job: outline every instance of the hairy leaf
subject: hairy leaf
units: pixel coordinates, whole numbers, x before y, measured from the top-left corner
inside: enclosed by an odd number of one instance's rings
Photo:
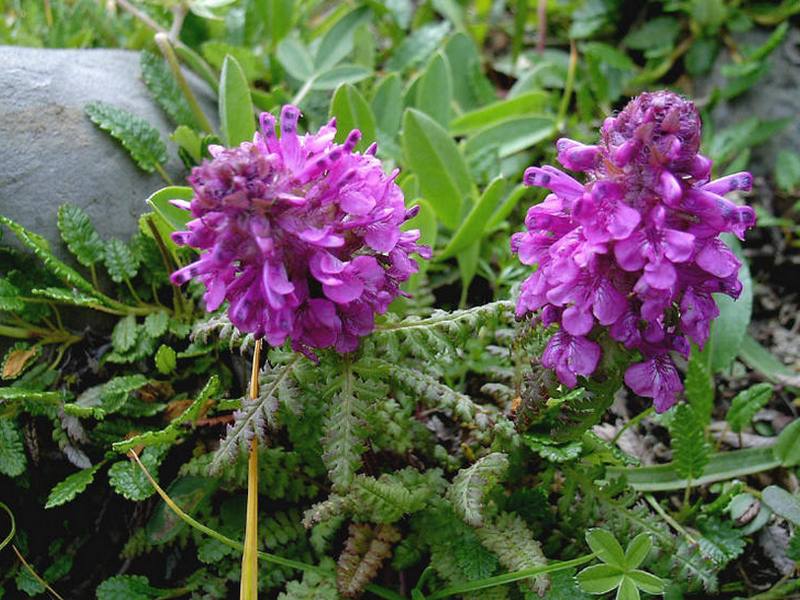
[[[190,108],[165,60],[161,57],[145,50],[140,53],[140,65],[143,79],[148,89],[161,107],[175,125],[183,125],[198,129],[199,128]]]
[[[62,239],[81,265],[89,267],[102,260],[104,253],[104,244],[90,219],[83,209],[71,204],[64,204],[59,207],[57,223]]]
[[[508,467],[508,457],[505,453],[496,452],[485,456],[469,467],[459,471],[447,493],[448,498],[459,515],[469,524],[477,527],[483,524],[483,502],[484,496],[489,489],[503,477]]]
[[[94,123],[120,141],[140,168],[148,172],[153,172],[157,166],[166,162],[167,158],[166,148],[157,130],[145,120],[121,108],[99,101],[88,104],[85,109],[88,115]]]
[[[23,444],[22,437],[14,421],[6,417],[0,419],[0,473],[4,474],[10,477],[16,477],[24,472],[27,464],[27,460]]]
[[[139,259],[131,250],[129,246],[120,240],[116,239],[112,239],[105,245],[105,251],[104,262],[110,276],[114,282],[118,283],[132,279],[136,276],[139,266]]]
[[[731,406],[725,418],[734,432],[741,432],[744,427],[748,425],[757,412],[767,404],[772,396],[773,392],[773,386],[768,383],[759,383],[737,394],[731,402]]]
[[[672,439],[674,469],[682,476],[689,480],[694,480],[701,477],[710,457],[711,448],[705,437],[703,422],[697,415],[693,407],[688,404],[680,404],[676,409],[670,430]]]

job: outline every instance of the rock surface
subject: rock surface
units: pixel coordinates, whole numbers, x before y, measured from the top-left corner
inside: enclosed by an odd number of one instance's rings
[[[166,169],[177,182],[185,175],[174,147],[167,137],[174,128],[148,91],[141,78],[138,53],[124,50],[96,49],[84,50],[31,48],[0,46],[0,138],[4,144],[0,157],[0,212],[49,240],[56,253],[64,257],[69,253],[60,240],[56,223],[58,205],[67,202],[81,206],[89,214],[103,238],[118,237],[126,240],[136,231],[138,216],[147,209],[144,201],[149,194],[166,184],[158,174],[148,174],[140,170],[125,151],[110,135],[96,127],[85,114],[84,106],[97,99],[126,109],[158,127],[171,159]],[[206,113],[213,120],[216,116],[216,103],[208,86],[190,73],[186,73]]]

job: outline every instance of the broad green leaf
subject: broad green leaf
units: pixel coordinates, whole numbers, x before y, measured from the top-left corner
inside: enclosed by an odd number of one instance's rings
[[[110,240],[106,243],[104,261],[107,270],[112,280],[117,283],[129,280],[136,276],[139,266],[139,258],[133,253],[128,245],[118,239],[115,238]]]
[[[220,86],[219,109],[222,138],[226,146],[231,147],[236,146],[243,142],[252,140],[255,129],[255,122],[254,111],[248,82],[240,65],[233,56],[227,55],[224,60],[220,77]]]
[[[0,311],[18,312],[24,310],[25,304],[20,298],[20,290],[15,286],[6,278],[0,278]]]
[[[263,7],[261,12],[265,29],[268,35],[273,49],[289,32],[293,26],[294,0],[262,0],[259,4]]]
[[[726,420],[734,432],[740,432],[744,427],[748,425],[757,412],[766,405],[772,396],[773,392],[773,386],[768,383],[760,383],[750,387],[736,395],[732,401],[731,406],[726,415]]]
[[[295,37],[286,37],[277,45],[276,57],[288,74],[299,81],[304,82],[312,78],[314,74],[314,66],[312,58],[305,45]]]
[[[15,422],[10,418],[6,416],[0,419],[0,473],[11,477],[15,477],[22,474],[25,470],[27,465],[27,460],[23,444],[22,435],[18,429]]]
[[[155,364],[158,371],[163,375],[168,375],[175,370],[177,363],[176,353],[175,350],[168,346],[162,344],[156,353],[155,360]]]
[[[114,463],[110,468],[108,474],[110,483],[116,492],[129,500],[141,501],[151,496],[155,491],[151,484],[138,465],[131,460],[127,459]],[[154,478],[158,479],[157,470],[168,448],[147,447],[142,453],[140,460]]]
[[[317,90],[332,90],[342,84],[349,83],[355,83],[368,77],[372,74],[372,70],[360,65],[348,64],[340,64],[325,72],[319,74],[313,79],[312,89]]]
[[[541,91],[532,91],[523,93],[514,98],[493,103],[461,115],[451,121],[449,126],[452,134],[457,135],[467,134],[513,117],[537,115],[541,113],[548,100],[548,93]]]
[[[649,20],[625,37],[623,41],[627,47],[639,50],[647,50],[655,48],[672,46],[676,39],[680,30],[680,24],[676,19],[666,16],[662,16]]]
[[[461,219],[462,207],[471,205],[474,187],[465,162],[456,144],[445,130],[428,116],[414,109],[407,109],[403,121],[403,148],[409,165],[418,177],[423,197],[430,202],[442,223],[451,230],[456,229]]]
[[[555,123],[554,118],[539,116],[537,117],[516,117],[497,123],[479,131],[467,139],[464,149],[466,155],[474,154],[489,147],[497,147],[499,158],[504,158],[532,146],[552,136],[555,131]]]
[[[796,372],[789,368],[776,358],[773,354],[747,333],[744,337],[740,350],[740,358],[749,366],[774,382],[781,383],[794,387],[800,387],[800,373]]]
[[[153,338],[158,338],[166,332],[169,322],[169,314],[164,310],[160,310],[155,312],[148,314],[144,322],[145,329],[148,335]]]
[[[400,127],[403,109],[402,100],[402,86],[400,78],[396,73],[390,73],[377,84],[371,104],[378,130],[392,137],[396,135]]]
[[[336,118],[337,133],[335,141],[342,144],[353,129],[360,130],[362,137],[356,149],[363,150],[376,141],[376,125],[374,116],[369,105],[359,91],[350,84],[344,84],[338,88],[334,94],[331,105],[330,115]]]
[[[146,577],[138,575],[118,575],[105,580],[97,587],[96,594],[97,600],[153,600],[157,598],[171,597],[165,594],[165,592],[169,593],[169,591],[156,588],[150,585],[149,581]]]
[[[522,197],[532,189],[527,186],[520,184],[513,189],[503,202],[491,216],[484,231],[491,232],[503,224],[514,209]]]
[[[119,141],[130,154],[139,167],[144,171],[153,172],[157,166],[167,162],[166,146],[160,137],[158,130],[146,121],[124,109],[105,103],[97,101],[89,104],[85,107],[85,111],[92,121]]]
[[[665,584],[663,580],[656,576],[647,572],[640,570],[634,570],[626,573],[626,577],[630,578],[636,586],[642,591],[649,594],[661,594],[664,592]]]
[[[223,68],[226,56],[232,56],[241,67],[244,74],[249,83],[264,76],[266,72],[263,59],[256,55],[253,51],[248,48],[229,44],[216,40],[213,40],[202,43],[202,51],[206,59],[219,71]],[[219,86],[217,81],[215,89],[219,90]]]
[[[800,498],[790,493],[781,487],[775,485],[771,485],[762,491],[762,500],[774,513],[786,519],[791,522],[796,526],[800,526]]]
[[[387,71],[402,71],[415,67],[425,61],[437,48],[450,30],[450,24],[445,21],[437,23],[429,23],[417,29],[398,46],[386,64]]]
[[[449,64],[445,55],[440,52],[434,55],[428,64],[420,79],[416,93],[416,108],[428,115],[443,127],[447,127],[450,121],[452,96],[452,78]]]
[[[781,150],[778,154],[774,170],[774,178],[779,188],[785,192],[791,192],[800,187],[800,154],[790,150]]]
[[[183,94],[167,64],[163,58],[145,50],[140,53],[140,66],[142,73],[142,77],[151,94],[175,125],[181,125],[195,128],[199,127]]]
[[[652,540],[648,533],[639,533],[628,545],[625,552],[624,563],[627,570],[638,568],[646,558],[652,547]]]
[[[98,463],[97,465],[77,472],[70,475],[65,479],[54,486],[49,495],[45,505],[45,509],[51,508],[62,505],[73,500],[76,496],[84,491],[93,480],[95,474],[103,463]]]
[[[505,178],[497,177],[487,187],[481,197],[461,224],[442,253],[438,256],[436,260],[444,260],[455,255],[472,244],[480,240],[491,215],[499,205],[506,187]]]
[[[169,201],[176,200],[190,201],[194,194],[192,188],[185,186],[168,186],[157,191],[150,196],[146,201],[170,228],[171,231],[181,231],[186,229],[186,225],[191,218],[191,213],[175,206]]]
[[[115,350],[122,353],[126,352],[135,345],[137,334],[136,318],[132,315],[128,315],[118,321],[113,330],[111,335],[112,345]]]
[[[600,560],[610,566],[620,569],[624,569],[625,563],[625,554],[621,546],[614,536],[609,532],[603,529],[594,528],[586,531],[585,538],[587,543],[593,552],[597,555]]]
[[[707,343],[710,345],[712,372],[716,373],[725,370],[739,353],[751,317],[753,298],[753,286],[748,265],[741,252],[741,247],[737,239],[728,234],[723,234],[723,238],[737,255],[743,263],[738,275],[743,287],[740,297],[735,301],[726,295],[714,294],[721,315],[712,323],[710,337]]]
[[[640,594],[638,589],[633,580],[626,574],[621,581],[614,600],[640,600]]]
[[[601,594],[606,593],[618,587],[622,581],[624,575],[620,569],[606,564],[601,564],[588,567],[579,572],[576,577],[581,589],[586,592],[593,594]]]
[[[774,447],[774,454],[784,467],[788,468],[800,465],[800,419],[796,419],[782,430]]]
[[[170,136],[171,141],[178,145],[181,150],[185,151],[195,164],[199,164],[202,159],[203,140],[201,136],[194,130],[184,125],[179,125]]]
[[[463,32],[458,32],[449,38],[445,46],[445,52],[451,69],[454,99],[462,111],[470,111],[496,100],[496,94],[495,89],[482,71],[482,59],[475,43],[471,37]]]
[[[328,71],[352,52],[354,44],[354,34],[357,28],[369,18],[371,13],[367,6],[360,6],[342,17],[325,33],[316,51],[314,62],[314,69],[318,74]]]
[[[104,252],[104,244],[88,216],[82,208],[71,204],[62,204],[58,210],[57,224],[62,238],[79,263],[87,267],[94,265],[102,259]]]

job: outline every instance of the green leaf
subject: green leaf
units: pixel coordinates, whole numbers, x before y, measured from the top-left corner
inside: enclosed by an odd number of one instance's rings
[[[97,101],[87,105],[85,109],[87,114],[94,123],[109,133],[123,145],[140,168],[147,172],[153,172],[157,166],[166,162],[167,158],[166,146],[160,137],[158,130],[143,119],[121,108],[105,103]]]
[[[161,310],[148,314],[144,322],[145,329],[148,335],[153,338],[158,338],[166,332],[169,322],[169,315],[165,310]]]
[[[0,278],[0,311],[19,312],[25,309],[25,304],[19,297],[21,293],[19,289],[15,286],[6,278]]]
[[[170,233],[173,231],[182,231],[186,229],[186,225],[191,218],[191,212],[181,209],[173,205],[170,201],[177,200],[190,201],[193,197],[194,193],[191,187],[185,186],[168,186],[153,193],[146,201],[170,229]]]
[[[744,337],[740,350],[740,358],[749,366],[774,382],[781,383],[794,387],[800,387],[800,374],[789,368],[777,359],[773,354],[747,333]]]
[[[333,25],[324,35],[317,49],[314,60],[314,70],[319,73],[327,72],[352,52],[354,44],[354,33],[359,26],[370,18],[371,12],[367,6],[361,6],[346,14]]]
[[[460,304],[465,304],[470,285],[477,271],[478,264],[480,257],[480,249],[481,247],[479,242],[472,243],[472,245],[461,251],[456,256],[458,264],[462,288]]]
[[[714,380],[708,365],[709,360],[708,351],[700,352],[696,346],[692,346],[685,382],[685,394],[687,400],[694,410],[695,415],[701,422],[705,427],[710,423],[714,400]]]
[[[599,559],[606,564],[619,569],[624,569],[625,565],[625,554],[621,546],[614,536],[605,529],[594,528],[587,531],[585,535],[586,542]]]
[[[316,90],[332,90],[342,84],[349,83],[355,83],[368,77],[372,74],[372,70],[360,65],[346,64],[340,64],[327,71],[315,76],[311,89]]]
[[[315,72],[312,58],[307,49],[296,37],[286,37],[278,44],[276,54],[277,59],[290,76],[298,80],[304,82],[312,78]]]
[[[69,204],[64,204],[59,207],[57,221],[59,230],[62,238],[79,263],[87,267],[94,265],[102,259],[104,251],[104,244],[88,216],[80,207]]]
[[[771,485],[762,491],[762,500],[774,513],[786,519],[791,522],[796,526],[800,526],[800,499],[779,486]]]
[[[774,447],[774,454],[784,467],[794,467],[800,464],[800,419],[796,419],[782,430]]]
[[[117,322],[112,332],[111,339],[113,348],[118,352],[124,353],[133,347],[136,341],[137,331],[136,318],[132,315],[128,315]]]
[[[203,141],[201,135],[192,129],[184,125],[179,125],[170,136],[170,139],[178,145],[180,150],[185,151],[195,164],[199,164],[202,159],[202,151]]]
[[[490,147],[496,147],[500,158],[504,158],[534,145],[551,137],[555,130],[555,120],[550,117],[538,116],[540,117],[515,117],[489,126],[472,135],[465,143],[464,149],[465,155],[473,155]]]
[[[163,598],[165,591],[151,586],[147,577],[136,575],[118,575],[105,580],[97,587],[96,594],[97,600],[153,600],[157,598]]]
[[[17,427],[15,422],[7,416],[0,418],[0,473],[11,477],[15,477],[22,474],[26,470],[27,460],[23,444],[22,436]]]
[[[741,294],[736,301],[725,295],[721,294],[714,294],[720,313],[719,317],[712,323],[710,337],[707,343],[710,344],[711,366],[714,373],[724,370],[728,367],[739,352],[751,317],[753,298],[753,287],[749,267],[741,252],[741,247],[737,239],[728,234],[723,234],[723,238],[742,262],[738,276],[743,286]]]
[[[402,98],[402,86],[400,78],[396,73],[390,73],[377,84],[371,104],[372,110],[375,116],[376,124],[379,131],[393,138],[399,130],[401,122],[403,109]]]
[[[464,135],[514,117],[529,116],[533,113],[540,113],[545,106],[548,99],[548,93],[541,91],[530,91],[510,99],[496,102],[463,114],[451,121],[449,126],[452,135]]]
[[[103,305],[102,301],[96,297],[81,293],[76,290],[63,288],[49,287],[43,289],[35,288],[30,291],[33,296],[47,298],[56,302],[81,307],[85,307],[96,308]]]
[[[335,141],[342,144],[353,129],[359,129],[363,137],[356,148],[362,151],[376,140],[376,127],[375,118],[369,105],[359,91],[350,84],[344,84],[335,91],[332,101],[330,112],[331,116],[336,118],[337,132]]]
[[[485,456],[469,467],[460,470],[454,479],[447,493],[447,497],[459,515],[469,524],[478,527],[483,523],[482,505],[484,496],[494,484],[504,476],[509,464],[507,454],[495,452]]]
[[[481,197],[461,224],[442,253],[436,259],[440,261],[452,257],[482,238],[483,233],[489,218],[498,206],[507,185],[504,177],[496,177],[487,187]]]
[[[775,181],[780,189],[788,193],[793,191],[800,187],[800,154],[790,150],[781,150],[777,156],[774,172]]]
[[[227,55],[224,60],[220,77],[219,113],[222,137],[226,146],[233,147],[245,141],[252,141],[255,130],[255,119],[249,84],[239,63],[233,56]]]
[[[736,478],[776,468],[781,465],[780,460],[774,456],[772,447],[765,448],[751,448],[714,454],[711,455],[701,477],[695,479],[690,483],[697,486]],[[608,477],[625,477],[629,486],[635,490],[645,492],[683,490],[690,482],[679,474],[673,462],[661,465],[644,467],[607,467]]]
[[[626,574],[621,581],[614,600],[640,600],[640,594],[638,589],[633,580]]]
[[[131,460],[126,459],[113,464],[109,470],[109,482],[117,493],[130,500],[141,501],[151,496],[155,491],[151,484],[138,465]],[[140,460],[154,478],[158,479],[157,470],[168,447],[159,448],[153,447],[148,447],[142,453]]]
[[[444,53],[438,52],[432,58],[420,78],[416,93],[416,108],[425,113],[442,126],[447,127],[450,121],[452,96],[452,77],[448,61]]]
[[[664,592],[665,584],[663,580],[656,576],[647,572],[640,570],[634,570],[626,573],[626,577],[630,578],[637,587],[644,592],[650,594],[661,594]]]
[[[773,392],[773,386],[768,383],[759,383],[737,394],[732,401],[731,406],[726,415],[726,420],[734,432],[740,432],[744,427],[748,425],[757,412],[766,405],[772,396]]]
[[[265,29],[269,36],[273,48],[283,39],[292,28],[294,21],[294,0],[265,0],[259,4],[263,7],[262,12],[264,25]]]
[[[646,533],[640,533],[629,543],[625,551],[624,562],[626,570],[634,569],[638,568],[647,557],[653,545],[651,537]]]
[[[77,472],[70,475],[65,479],[54,486],[49,495],[45,505],[45,509],[51,508],[62,505],[71,501],[79,494],[83,492],[92,482],[97,471],[103,463],[98,463],[97,465]]]
[[[163,58],[145,50],[140,53],[140,65],[143,79],[148,89],[161,107],[175,125],[181,125],[198,129],[199,127],[183,94],[167,64]]]
[[[136,275],[138,271],[139,263],[137,256],[133,253],[128,245],[118,239],[111,239],[106,243],[104,260],[106,268],[112,280],[117,283],[133,279]]]
[[[216,478],[192,476],[185,476],[174,480],[166,490],[169,497],[188,514],[193,514],[205,499],[217,489],[219,482]],[[148,540],[156,544],[164,544],[173,540],[182,530],[186,529],[187,524],[170,509],[164,502],[160,502],[153,513],[145,528]],[[224,545],[223,548],[231,549]],[[234,549],[230,554],[235,554]],[[213,538],[207,538],[214,542]]]
[[[691,405],[683,403],[677,406],[670,428],[673,453],[673,463],[677,473],[688,480],[694,480],[702,476],[704,469],[708,463],[711,452],[711,447],[705,437],[704,424]]]
[[[175,370],[177,363],[177,356],[175,350],[168,346],[162,344],[157,351],[155,358],[155,365],[160,374],[167,375]]]
[[[445,53],[447,57],[452,75],[453,91],[453,98],[462,111],[469,111],[497,100],[494,87],[484,74],[482,68],[482,58],[476,44],[470,36],[463,32],[458,32],[449,38],[445,46]]]
[[[403,121],[403,147],[408,163],[418,177],[423,196],[433,207],[440,221],[451,230],[456,229],[461,219],[462,206],[471,204],[471,199],[474,193],[474,187],[465,162],[455,143],[446,131],[430,117],[414,109],[407,109]]]
[[[402,42],[395,50],[385,67],[387,71],[403,71],[417,66],[426,60],[437,48],[450,30],[450,24],[445,21],[435,23],[429,23],[417,29]]]
[[[591,594],[604,594],[618,587],[622,581],[624,576],[622,571],[618,568],[605,564],[601,564],[588,567],[579,572],[576,577],[579,584],[582,590]]]
[[[217,71],[221,71],[226,57],[231,56],[236,60],[241,67],[244,74],[249,83],[266,75],[265,64],[263,58],[256,55],[251,49],[240,46],[231,45],[217,40],[211,40],[203,43],[201,47],[203,54],[208,62],[215,67]],[[219,82],[217,79],[212,87],[215,87],[215,91],[219,91]]]
[[[624,38],[623,42],[627,47],[638,50],[648,50],[656,48],[667,47],[673,46],[680,30],[680,24],[675,18],[663,16],[648,20],[634,31],[630,33]]]

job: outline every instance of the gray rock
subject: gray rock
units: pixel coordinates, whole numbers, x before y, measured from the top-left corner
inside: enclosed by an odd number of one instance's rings
[[[96,49],[83,50],[31,48],[0,46],[0,137],[4,147],[0,157],[0,212],[49,240],[55,252],[64,258],[69,253],[60,240],[56,223],[58,207],[67,201],[85,209],[104,238],[117,237],[126,239],[136,231],[138,216],[148,209],[144,201],[149,194],[167,184],[158,174],[146,174],[138,168],[127,153],[110,135],[96,127],[85,114],[84,107],[89,102],[99,100],[124,108],[148,121],[159,129],[171,156],[167,170],[178,184],[185,174],[168,134],[174,129],[141,80],[138,53],[124,50]],[[191,73],[186,73],[207,115],[214,120],[216,114],[216,101],[209,87]]]
[[[758,147],[751,156],[751,170],[758,175],[768,175],[772,172],[778,152],[785,149],[800,152],[800,87],[800,29],[792,27],[779,47],[770,55],[770,70],[751,89],[733,99],[718,103],[712,111],[712,117],[716,127],[721,128],[738,123],[753,116],[766,120],[790,117],[792,121],[783,131]],[[713,86],[722,86],[726,82],[720,71],[722,64],[731,61],[725,52],[722,56],[708,80],[698,82],[698,96],[707,95]],[[742,47],[761,46],[769,36],[771,30],[756,29],[737,36],[737,41]]]

